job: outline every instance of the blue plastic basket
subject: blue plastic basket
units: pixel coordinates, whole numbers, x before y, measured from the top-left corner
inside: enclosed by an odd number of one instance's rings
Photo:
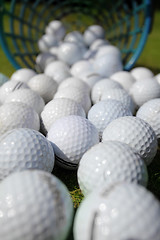
[[[34,0],[36,1],[26,0],[19,1],[13,0],[8,2],[1,0],[0,3],[0,42],[3,49],[10,62],[11,62],[16,69],[23,67],[34,68],[35,64],[35,59],[38,53],[37,40],[44,34],[44,30],[49,21],[56,19],[61,20],[66,26],[69,32],[76,29],[82,31],[88,26],[92,24],[101,24],[106,30],[106,38],[114,45],[120,48],[122,55],[125,70],[130,70],[136,62],[142,51],[150,31],[152,21],[151,0],[111,0],[64,0],[50,0],[46,1],[42,0]]]

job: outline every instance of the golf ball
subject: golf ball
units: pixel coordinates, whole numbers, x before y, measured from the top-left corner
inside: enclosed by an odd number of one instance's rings
[[[83,117],[79,116],[71,115],[59,119],[52,125],[48,132],[47,139],[52,142],[55,154],[57,158],[57,164],[58,164],[63,167],[69,169],[76,169],[81,158],[84,153],[91,147],[99,142],[99,139],[98,132],[95,126],[88,120]]]
[[[141,184],[145,186],[147,185],[148,178],[147,169],[145,164],[138,153],[135,153],[133,149],[128,145],[124,143],[116,141],[107,141],[104,143],[100,143],[95,145],[86,152],[82,157],[79,164],[78,171],[78,181],[80,188],[85,196],[96,189],[103,186],[108,187],[118,182],[126,181],[129,182],[133,182]]]
[[[114,120],[109,124],[108,124],[103,133],[102,137],[102,141],[104,142],[110,140],[123,142],[127,144],[135,150],[133,151],[135,151],[140,154],[140,155],[147,165],[149,165],[152,161],[156,154],[157,150],[157,138],[154,131],[150,125],[148,123],[141,119],[137,117],[130,116],[126,116]]]
[[[0,185],[0,190],[1,198],[0,202],[1,206],[0,229],[0,239],[9,240],[9,239],[16,240],[26,240],[30,239],[35,240],[47,240],[51,239],[60,240],[58,239],[65,240],[68,234],[71,225],[73,214],[73,205],[68,191],[64,184],[57,178],[49,173],[44,171],[36,170],[24,170],[26,171],[19,172],[12,174],[2,181]]]

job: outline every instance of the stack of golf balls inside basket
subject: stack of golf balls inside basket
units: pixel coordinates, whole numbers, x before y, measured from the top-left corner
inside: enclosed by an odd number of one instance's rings
[[[105,30],[100,25],[91,25],[82,33],[78,31],[68,32],[62,22],[55,20],[46,25],[45,34],[37,41],[40,52],[36,59],[35,66],[36,71],[25,68],[15,71],[9,80],[1,76],[0,99],[0,197],[0,239],[7,240],[62,240],[67,238],[73,219],[73,205],[66,186],[56,177],[51,173],[55,164],[61,168],[77,171],[77,179],[84,198],[77,211],[73,226],[74,240],[81,240],[152,240],[160,240],[160,203],[153,194],[146,189],[148,178],[147,166],[152,162],[156,154],[160,135],[160,75],[154,76],[149,69],[142,67],[133,68],[130,72],[123,71],[123,66],[120,50],[106,40]]]

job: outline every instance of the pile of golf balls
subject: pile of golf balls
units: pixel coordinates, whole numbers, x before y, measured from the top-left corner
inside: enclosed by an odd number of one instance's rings
[[[59,20],[53,20],[45,27],[45,33],[38,41],[39,52],[35,61],[35,70],[23,68],[16,71],[8,78],[1,74],[0,79],[0,194],[0,239],[7,240],[65,240],[69,233],[73,219],[73,205],[67,188],[52,172],[55,166],[60,169],[62,174],[72,170],[77,173],[77,181],[84,198],[76,214],[73,229],[75,240],[160,240],[160,202],[146,189],[148,181],[148,172],[147,168],[154,160],[157,150],[160,137],[160,79],[159,74],[155,76],[151,70],[144,67],[136,67],[130,71],[123,71],[123,65],[121,51],[106,39],[106,30],[101,25],[90,25],[82,32],[75,30],[69,33],[64,23]]]

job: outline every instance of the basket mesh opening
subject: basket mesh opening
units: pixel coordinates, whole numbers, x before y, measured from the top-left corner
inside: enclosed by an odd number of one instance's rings
[[[106,29],[106,38],[114,45],[120,48],[122,55],[125,70],[129,70],[137,60],[145,44],[150,28],[151,23],[150,0],[135,0],[131,1],[123,0],[112,1],[110,0],[106,1],[102,0],[97,1],[85,0],[87,1],[73,0],[50,0],[46,1],[42,0],[37,0],[33,2],[30,0],[19,1],[13,0],[7,3],[2,2],[0,7],[0,24],[1,42],[2,46],[13,65],[17,68],[22,67],[27,67],[34,68],[35,58],[39,51],[37,44],[38,39],[44,34],[45,28],[49,21],[56,19],[63,22],[69,32],[74,30],[78,30],[82,32],[86,29],[87,26],[94,24],[100,24]]]

